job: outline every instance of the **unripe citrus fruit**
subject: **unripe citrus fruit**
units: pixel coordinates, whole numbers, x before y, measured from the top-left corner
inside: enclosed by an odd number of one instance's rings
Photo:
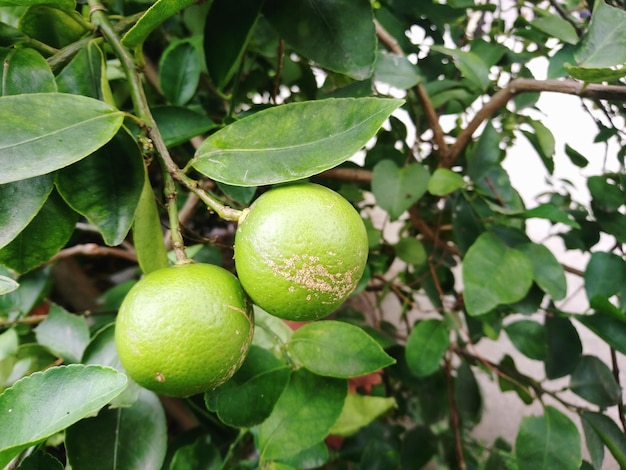
[[[160,269],[150,273],[140,280],[129,292],[123,301],[116,321],[115,340],[119,358],[129,376],[142,386],[161,394],[183,397],[203,392],[219,386],[232,376],[244,360],[253,336],[253,321],[251,307],[237,278],[223,268],[207,264],[190,264]]]
[[[262,195],[255,201],[241,219],[235,237],[235,264],[239,278],[245,290],[256,304],[269,313],[284,319],[302,321],[319,319],[329,314],[342,304],[356,286],[362,275],[366,264],[368,252],[368,241],[365,226],[359,214],[348,201],[334,191],[316,184],[301,183],[275,187]]]

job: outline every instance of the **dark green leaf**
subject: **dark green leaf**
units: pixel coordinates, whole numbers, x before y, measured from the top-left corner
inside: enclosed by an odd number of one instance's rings
[[[24,93],[39,93],[56,92],[57,90],[55,79],[49,65],[42,55],[33,49],[25,48],[9,49],[7,56],[3,57],[2,51],[0,51],[0,59],[3,60],[4,66],[0,73],[0,96],[16,95]]]
[[[0,433],[0,466],[4,467],[8,462],[22,450],[44,440],[98,410],[108,403],[124,389],[127,381],[125,376],[113,369],[95,365],[89,366],[74,364],[66,366],[59,366],[48,369],[44,372],[38,372],[20,380],[0,395],[0,411],[4,432]],[[47,410],[43,414],[40,410]]]
[[[218,448],[211,441],[211,435],[200,435],[193,443],[179,447],[174,454],[167,470],[219,470],[223,468],[221,455]]]
[[[214,0],[211,4],[204,28],[204,46],[206,63],[210,76],[218,89],[223,89],[228,83],[238,69],[246,47],[253,33],[255,25],[264,2],[255,0],[240,1],[236,3],[228,0]]]
[[[578,470],[582,461],[580,437],[575,424],[565,415],[552,406],[545,406],[544,416],[531,416],[523,418],[516,438],[515,449],[519,470],[550,470],[558,468],[564,470]]]
[[[402,469],[422,468],[437,454],[438,446],[438,441],[437,437],[428,426],[420,425],[407,431],[404,435],[401,450],[401,457]]]
[[[327,435],[341,413],[347,391],[347,384],[345,380],[318,376],[304,369],[300,369],[292,372],[290,380],[269,418],[258,427],[258,449],[262,460],[272,460],[289,457],[322,441]]]
[[[545,372],[548,379],[554,379],[568,375],[574,370],[578,363],[582,354],[582,344],[580,338],[576,329],[569,319],[557,316],[546,316],[545,322],[547,345],[547,357],[544,364],[545,368]]]
[[[2,227],[2,231],[0,231],[0,248],[5,246],[17,236],[34,218],[45,202],[53,188],[53,180],[50,174],[0,185],[0,227]]]
[[[626,60],[626,11],[610,6],[603,0],[594,3],[593,12],[587,33],[584,36],[575,55],[578,65],[585,68],[599,68],[610,67],[623,64]]]
[[[525,254],[518,250],[507,247],[497,236],[491,233],[484,233],[475,242],[466,253],[462,268],[462,273],[465,289],[464,296],[466,309],[469,315],[475,316],[487,313],[501,304],[508,304],[519,301],[526,295],[532,284],[533,278],[533,267],[531,262]]]
[[[0,97],[0,166],[4,169],[0,174],[0,184],[19,180],[48,173],[69,165],[89,155],[110,140],[116,133],[123,121],[123,113],[100,101],[82,96],[59,93],[43,93]]]
[[[39,212],[22,232],[8,244],[0,250],[0,263],[20,273],[24,273],[46,262],[66,244],[72,234],[77,218],[77,214],[71,210],[67,206],[57,193],[53,192]]]
[[[582,428],[584,432],[586,444],[594,469],[601,469],[605,454],[605,447],[604,443],[598,434],[583,414],[581,420]]]
[[[624,68],[615,69],[609,68],[595,68],[577,67],[566,64],[565,68],[570,76],[579,80],[589,83],[611,82],[620,79],[626,75],[626,69]]]
[[[419,321],[411,331],[407,339],[405,354],[407,364],[413,374],[419,377],[423,377],[431,375],[439,369],[445,353],[449,345],[449,332],[444,322],[434,319]]]
[[[165,457],[167,442],[167,431],[165,415],[161,404],[156,394],[145,389],[140,392],[138,400],[131,406],[101,411],[96,417],[82,420],[67,429],[65,441],[69,463],[74,470],[94,470],[120,468],[144,468],[157,469],[161,467]]]
[[[56,182],[58,191],[72,208],[81,214],[100,231],[106,244],[112,246],[119,245],[125,238],[131,226],[144,184],[145,174],[143,159],[134,138],[123,128],[113,139],[92,155],[58,172]]]
[[[621,390],[614,378],[612,372],[607,365],[595,356],[582,356],[575,370],[572,372],[569,386],[570,390],[591,403],[604,407],[615,405],[621,400]]]
[[[567,144],[565,146],[565,153],[570,159],[572,163],[580,168],[584,168],[589,164],[589,160],[584,156],[572,147]]]
[[[219,188],[226,196],[240,204],[246,206],[250,204],[254,198],[258,187],[249,187],[237,186],[229,185],[225,183],[217,182],[217,185]]]
[[[139,264],[143,273],[146,274],[161,268],[167,267],[169,263],[167,252],[164,242],[164,236],[153,190],[150,183],[149,178],[145,177],[143,189],[136,209],[132,228],[133,236],[133,240]]]
[[[66,362],[80,362],[84,351],[89,341],[89,330],[86,322],[85,317],[71,314],[58,305],[53,304],[50,308],[49,312],[44,321],[38,325],[35,331],[37,342],[41,345],[46,347],[55,354]]]
[[[329,450],[325,442],[319,442],[313,446],[302,451],[288,458],[281,459],[281,462],[273,462],[276,464],[285,465],[285,467],[277,467],[267,466],[268,470],[272,469],[277,470],[314,469],[323,468],[329,459]]]
[[[590,412],[583,412],[582,417],[583,421],[596,432],[598,436],[604,443],[620,466],[622,468],[626,468],[626,437],[622,431],[613,420],[603,414]]]
[[[193,138],[216,127],[216,124],[205,116],[199,113],[186,108],[174,106],[160,106],[152,109],[152,114],[158,126],[165,143],[169,147],[177,146]]]
[[[479,55],[458,49],[452,49],[440,46],[431,46],[432,50],[452,57],[457,67],[462,74],[466,78],[482,91],[486,90],[491,82],[489,75],[489,67]]]
[[[533,243],[529,243],[517,246],[517,249],[525,254],[532,264],[533,276],[535,281],[543,291],[550,295],[553,300],[560,300],[564,298],[567,293],[567,286],[564,269],[549,249],[544,245]]]
[[[75,9],[76,5],[76,0],[0,0],[0,6],[29,6],[41,4],[49,4],[53,3],[56,7],[64,10],[71,11]]]
[[[530,320],[519,320],[505,326],[505,330],[509,338],[515,347],[523,354],[531,359],[542,361],[546,359],[547,355],[547,339],[545,327],[537,322]]]
[[[626,318],[620,320],[616,317],[599,312],[591,315],[580,315],[575,318],[610,345],[610,346],[623,354],[626,354]]]
[[[622,258],[612,253],[604,252],[593,252],[584,272],[585,288],[588,299],[591,301],[594,297],[599,296],[608,298],[620,292],[626,282],[626,264]]]
[[[12,292],[0,297],[0,314],[6,316],[16,313],[20,315],[25,315],[31,311],[43,298],[47,293],[47,289],[49,286],[49,279],[50,273],[49,269],[38,269],[23,275],[19,276],[19,288]],[[13,274],[9,276],[9,270],[0,266],[1,273],[13,278]]]
[[[549,203],[545,203],[523,212],[523,216],[527,218],[539,218],[548,220],[555,223],[562,223],[577,229],[581,228],[576,220],[567,212],[560,209]]]
[[[126,34],[122,38],[122,43],[127,47],[131,49],[141,47],[145,40],[155,28],[180,11],[195,2],[193,0],[158,0],[152,5]]]
[[[377,58],[375,66],[374,77],[376,81],[379,81],[400,89],[409,89],[416,85],[420,79],[416,68],[406,57],[380,50],[377,54]]]
[[[238,186],[253,186],[299,180],[333,167],[353,156],[375,134],[386,119],[403,101],[392,99],[366,98],[352,99],[346,98],[286,104],[261,111],[234,123],[208,137],[198,149],[192,166],[201,173],[215,180]]]
[[[419,239],[411,237],[406,237],[399,240],[397,244],[394,247],[397,257],[407,263],[418,266],[426,263],[428,255],[424,247],[424,245]]]
[[[430,176],[430,174],[424,166],[418,163],[412,163],[403,168],[398,168],[392,160],[385,159],[378,163],[374,168],[372,178],[372,191],[376,199],[377,204],[389,214],[391,220],[396,220],[409,208],[425,194]]]
[[[496,130],[491,121],[488,121],[475,146],[468,156],[468,166],[467,173],[471,180],[475,182],[482,180],[484,176],[488,174],[492,167],[498,165],[502,157],[502,152],[500,148],[500,144],[502,140],[501,134]]]
[[[75,55],[69,63],[62,70],[56,78],[59,92],[76,94],[90,97],[101,100],[105,100],[110,95],[110,91],[106,77],[106,66],[104,53],[95,41],[91,41]]]
[[[372,75],[376,48],[376,34],[373,21],[372,7],[367,0],[314,0],[310,2],[295,2],[288,0],[266,0],[263,9],[263,14],[284,39],[300,54],[327,69],[348,75],[358,80],[363,80]]]
[[[553,159],[555,151],[555,140],[552,133],[540,120],[528,119],[525,121],[532,127],[534,132],[523,131],[523,133],[528,139],[539,155],[547,170],[551,175],[554,171],[554,163]]]
[[[383,397],[366,395],[362,395],[355,393],[348,393],[345,400],[343,409],[341,414],[330,430],[330,434],[338,436],[350,436],[396,406],[396,400],[392,397]]]
[[[223,385],[205,395],[205,400],[211,409],[216,411],[220,419],[225,423],[234,427],[250,427],[261,423],[270,415],[288,382],[290,369],[286,364],[279,360],[268,350],[252,345],[241,367],[231,379]]]
[[[461,422],[464,426],[470,428],[475,426],[480,422],[483,411],[483,398],[479,386],[472,369],[466,361],[462,361],[457,368],[457,374],[454,383],[454,395]]]
[[[288,345],[288,349],[292,356],[305,367],[316,374],[332,377],[347,378],[364,375],[388,366],[395,362],[390,356],[386,354],[377,342],[360,328],[344,322],[326,320],[309,323],[295,331]]]
[[[547,34],[560,40],[565,43],[576,44],[580,41],[578,35],[572,24],[560,16],[548,13],[546,16],[539,16],[529,23],[531,26]]]
[[[64,470],[64,465],[56,458],[50,454],[40,449],[37,449],[22,460],[16,470]]]
[[[397,450],[389,443],[382,440],[371,439],[361,455],[359,470],[381,470],[394,469],[398,468],[400,457]]]
[[[163,94],[170,103],[174,105],[183,105],[193,98],[199,83],[201,70],[201,56],[197,48],[189,41],[181,41],[172,43],[164,50],[159,63],[159,81]]]
[[[36,5],[29,7],[20,18],[19,29],[29,36],[49,45],[56,48],[62,48],[80,39],[85,33],[90,32],[86,21],[80,21],[74,11],[67,11],[57,8],[56,2],[47,1],[48,5]]]

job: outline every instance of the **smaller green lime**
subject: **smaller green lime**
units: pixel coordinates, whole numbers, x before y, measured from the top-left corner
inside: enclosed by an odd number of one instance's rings
[[[223,268],[207,264],[189,264],[161,269],[148,274],[131,289],[123,301],[116,321],[115,338],[116,346],[121,363],[129,376],[142,386],[161,394],[179,397],[184,397],[207,391],[220,385],[232,377],[245,358],[253,336],[253,317],[251,307],[237,278]]]

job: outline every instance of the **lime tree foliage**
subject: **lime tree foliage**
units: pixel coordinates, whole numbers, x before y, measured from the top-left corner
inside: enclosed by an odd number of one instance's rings
[[[438,468],[533,469],[599,469],[611,459],[626,468],[625,420],[619,366],[626,353],[626,221],[624,103],[626,99],[626,12],[621,1],[339,0],[167,0],[151,1],[0,0],[0,349],[0,467],[51,469],[352,468],[417,469],[429,463]],[[167,397],[141,387],[121,367],[115,347],[115,317],[128,291],[146,274],[176,264],[209,263],[237,274],[232,251],[238,222],[256,198],[276,185],[307,181],[331,188],[357,208],[367,230],[369,254],[363,276],[349,298],[326,318],[301,324],[288,323],[254,306],[254,339],[234,377],[216,388],[184,398]],[[522,419],[500,410],[496,421],[516,424],[515,432],[486,440],[475,432],[499,395],[532,406]],[[535,199],[522,199],[506,167],[515,158],[538,162],[542,171],[528,177],[527,185],[545,184],[549,188]],[[567,124],[589,118],[590,143],[600,150],[593,155],[567,141]],[[578,114],[559,115],[560,109],[539,109],[538,99],[554,93],[571,95],[580,104]],[[585,175],[583,188],[557,176],[564,164]],[[543,122],[544,115],[557,115],[565,127],[565,142]],[[492,353],[488,345],[501,339],[511,346],[506,354]],[[563,263],[563,252],[582,261],[577,268]],[[324,234],[325,217],[317,217],[315,229]],[[544,233],[528,233],[538,222]],[[528,155],[512,152],[522,143]]]

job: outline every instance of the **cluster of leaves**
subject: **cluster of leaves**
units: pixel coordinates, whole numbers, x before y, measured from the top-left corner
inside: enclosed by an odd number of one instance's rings
[[[72,0],[0,0],[0,229],[0,398],[0,464],[21,468],[129,468],[349,468],[418,468],[428,463],[457,468],[565,469],[602,468],[606,449],[626,467],[625,419],[617,359],[626,353],[626,268],[621,247],[626,240],[624,172],[609,171],[587,178],[591,204],[574,200],[570,183],[554,179],[556,138],[534,112],[541,92],[578,94],[585,109],[595,106],[596,142],[623,144],[626,11],[600,0],[591,6],[572,1],[516,2],[510,10],[479,1],[345,0],[191,1],[187,0],[76,2]],[[368,228],[370,252],[366,274],[352,298],[329,320],[291,327],[255,308],[255,344],[240,371],[223,387],[180,403],[141,389],[124,375],[113,345],[115,313],[128,289],[140,275],[170,264],[167,248],[183,240],[194,259],[230,266],[232,227],[239,211],[270,185],[307,178],[333,187],[359,208]],[[523,418],[514,442],[480,443],[472,436],[485,408],[478,381],[490,380],[525,403],[540,402],[543,412]],[[527,140],[540,158],[555,189],[527,208],[502,164],[519,138]],[[531,240],[527,226],[534,218],[548,222],[550,237],[589,259],[584,270],[567,269],[582,279],[589,307],[573,313],[560,308],[568,293],[566,270],[545,243]],[[585,328],[605,342],[612,360],[584,353],[580,333]],[[478,353],[477,344],[507,337],[516,349],[501,359]],[[542,377],[532,377],[516,367],[522,357],[544,364]],[[567,144],[562,151],[576,167],[587,168],[588,158]],[[528,63],[546,58],[548,80],[536,80]],[[625,152],[614,155],[622,169]],[[387,311],[396,304],[399,317]],[[600,239],[613,241],[607,250]]]

